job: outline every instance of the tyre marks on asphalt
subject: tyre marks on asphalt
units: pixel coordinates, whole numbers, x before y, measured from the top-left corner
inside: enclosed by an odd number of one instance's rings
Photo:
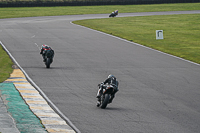
[[[12,82],[17,90],[18,90],[22,97],[29,107],[32,112],[41,120],[41,122],[49,133],[60,133],[58,132],[67,133],[75,133],[75,132],[55,111],[50,107],[46,101],[34,87],[27,81],[25,76],[21,70],[19,69],[14,69],[13,73],[9,76],[11,77],[4,82]]]

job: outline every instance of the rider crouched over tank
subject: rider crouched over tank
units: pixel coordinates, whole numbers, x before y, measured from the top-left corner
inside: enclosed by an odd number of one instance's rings
[[[40,54],[42,54],[43,60],[43,62],[46,62],[46,57],[44,56],[48,53],[46,52],[50,52],[52,56],[51,59],[52,57],[52,61],[53,63],[54,51],[50,46],[43,44],[41,49]]]
[[[97,100],[98,98],[97,102],[97,106],[101,104],[100,101],[101,103],[101,96],[103,93],[103,89],[105,89],[109,86],[111,85],[112,87],[113,85],[114,91],[111,95],[111,97],[108,103],[112,103],[113,98],[114,100],[115,94],[119,89],[118,88],[119,83],[116,78],[116,77],[110,74],[106,80],[97,86],[99,86],[99,89],[97,93]]]

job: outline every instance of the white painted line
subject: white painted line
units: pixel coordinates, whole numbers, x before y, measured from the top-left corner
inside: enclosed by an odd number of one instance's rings
[[[45,113],[41,112],[41,113],[38,112],[34,114],[38,115],[37,116],[42,118],[43,117],[61,117],[55,113]]]
[[[8,113],[9,117],[12,119],[13,123],[16,123],[13,117]],[[20,132],[16,126],[16,124],[14,124],[14,128],[20,133]],[[1,132],[0,131],[0,133],[1,133]]]
[[[163,54],[176,58],[190,63],[200,66],[200,64],[187,60],[176,56],[165,53],[151,48],[137,43],[126,40],[119,37],[117,37],[113,35],[108,34],[100,31],[96,30],[83,26],[72,23],[72,21],[69,22],[72,24],[83,28],[87,28],[86,29],[94,31],[108,36],[121,40],[135,45],[143,47],[147,49],[149,49]]]
[[[40,50],[41,49],[36,42],[35,44],[38,48]]]
[[[21,90],[36,90],[33,88],[15,88],[20,91]]]
[[[30,38],[34,38],[36,36],[34,35]]]
[[[34,87],[32,85],[28,83],[29,84],[21,84],[15,83],[14,82],[15,86],[19,87],[23,86],[24,87]]]

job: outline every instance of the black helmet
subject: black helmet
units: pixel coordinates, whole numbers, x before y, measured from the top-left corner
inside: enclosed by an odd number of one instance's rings
[[[111,77],[115,78],[115,76],[110,74],[108,77],[109,78],[113,78]]]

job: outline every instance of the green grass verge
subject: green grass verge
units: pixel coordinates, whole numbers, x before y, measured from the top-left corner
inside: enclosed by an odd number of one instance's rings
[[[13,63],[7,54],[2,48],[0,45],[0,65],[1,63],[0,68],[0,83],[4,81],[8,78],[9,78],[10,74],[10,72],[11,74],[13,70],[12,67]]]
[[[200,36],[199,38],[200,32],[200,14],[192,14],[188,15],[174,15],[152,16],[132,17],[118,18],[108,18],[104,19],[86,20],[82,20],[73,22],[73,23],[85,26],[94,29],[110,34],[141,44],[173,55],[198,63],[200,63]],[[156,40],[156,30],[163,30],[164,36],[164,40]]]
[[[100,6],[73,6],[53,7],[30,7],[4,8],[0,8],[0,19],[5,18],[11,18],[26,17],[45,16],[51,16],[66,15],[85,14],[102,14],[106,13],[108,14],[117,9],[119,10],[119,13],[139,12],[145,12],[164,11],[174,11],[193,10],[200,10],[200,3],[180,3],[178,4],[162,4],[142,5],[120,5]]]

